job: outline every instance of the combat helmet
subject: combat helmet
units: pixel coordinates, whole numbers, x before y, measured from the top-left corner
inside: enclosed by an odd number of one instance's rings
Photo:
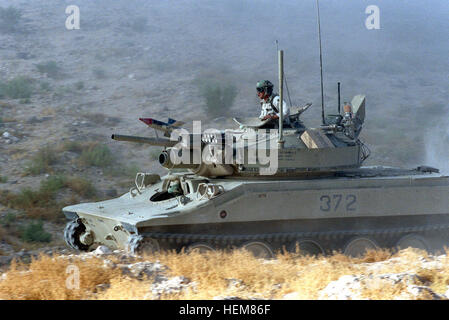
[[[257,83],[256,88],[258,92],[265,92],[265,94],[270,95],[272,94],[273,90],[273,84],[268,80],[262,80],[258,82]]]

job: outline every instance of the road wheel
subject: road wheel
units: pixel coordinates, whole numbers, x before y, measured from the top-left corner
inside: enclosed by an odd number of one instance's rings
[[[376,249],[378,248],[378,246],[373,240],[366,237],[356,237],[349,241],[346,245],[344,250],[344,254],[351,257],[358,257],[363,256],[366,252],[367,250]]]
[[[215,250],[213,247],[206,243],[202,243],[200,242],[198,243],[194,243],[188,246],[187,250],[187,253],[195,252],[203,254],[204,253],[215,251]]]
[[[151,254],[155,253],[160,251],[160,247],[159,242],[155,239],[149,238],[145,238],[141,235],[132,235],[131,237],[130,235],[126,248],[128,253],[136,255]]]
[[[397,241],[396,247],[400,250],[405,249],[409,247],[418,249],[428,251],[430,247],[428,241],[423,237],[419,235],[415,234],[408,234]]]
[[[300,239],[292,242],[288,248],[289,253],[290,252],[297,252],[301,253],[299,254],[316,256],[317,255],[324,254],[324,250],[320,244],[314,240],[310,239]]]
[[[273,251],[269,245],[267,243],[258,241],[251,241],[244,244],[243,244],[242,248],[252,253],[256,258],[265,259],[270,259],[274,257],[274,255]]]

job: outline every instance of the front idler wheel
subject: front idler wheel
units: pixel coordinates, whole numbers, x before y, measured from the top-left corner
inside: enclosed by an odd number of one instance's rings
[[[74,249],[82,251],[88,251],[90,246],[93,242],[93,236],[91,232],[86,232],[86,226],[82,223],[80,219],[75,219],[75,220],[68,222],[64,230],[64,239],[68,246]]]

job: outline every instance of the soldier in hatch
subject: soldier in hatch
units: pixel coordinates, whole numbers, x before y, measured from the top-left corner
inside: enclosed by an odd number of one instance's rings
[[[181,183],[177,180],[172,180],[174,181],[171,181],[167,191],[168,191],[168,193],[173,195],[175,197],[183,194],[180,184]]]
[[[259,97],[262,109],[259,118],[262,120],[272,119],[274,120],[279,118],[280,104],[280,98],[278,94],[273,94],[273,85],[270,81],[266,80],[258,81],[256,88],[258,97]],[[283,103],[283,112],[284,122],[288,124],[289,122],[289,116],[290,114],[289,107],[284,100]]]

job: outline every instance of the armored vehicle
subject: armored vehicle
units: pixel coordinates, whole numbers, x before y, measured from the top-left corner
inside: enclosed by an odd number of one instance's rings
[[[325,125],[318,128],[307,128],[298,117],[308,106],[300,108],[290,116],[289,125],[283,126],[283,140],[279,143],[279,134],[270,135],[267,126],[273,120],[261,121],[257,119],[235,119],[239,125],[238,129],[214,133],[188,134],[184,142],[180,140],[113,135],[112,139],[166,146],[159,158],[159,163],[170,171],[163,177],[149,173],[137,173],[135,186],[127,193],[115,199],[93,203],[86,203],[64,207],[63,212],[70,221],[65,228],[64,236],[68,245],[79,250],[90,250],[101,244],[113,248],[126,249],[132,252],[143,250],[155,251],[164,249],[211,250],[218,248],[244,247],[260,257],[270,257],[277,249],[295,250],[299,248],[303,253],[318,254],[341,250],[350,255],[357,255],[373,247],[416,247],[430,250],[447,245],[449,225],[449,177],[439,174],[437,169],[425,166],[409,169],[377,166],[365,167],[361,165],[369,155],[369,150],[358,137],[365,117],[365,96],[359,95],[352,100],[352,108],[346,115],[328,116]],[[264,147],[278,164],[271,172],[256,155],[256,163],[248,161],[254,134],[263,142],[257,152]],[[208,152],[199,163],[176,163],[173,154],[188,153],[191,160],[199,150]],[[225,162],[223,150],[230,150],[232,161]],[[158,123],[152,119],[140,119],[151,126]],[[161,122],[166,130],[171,131],[175,128]],[[200,141],[198,149],[194,147],[195,138]],[[238,161],[238,153],[244,154],[243,161]],[[240,141],[242,148],[235,147]]]
[[[221,131],[211,130],[188,132],[181,127],[184,123],[171,119],[167,122],[146,118],[139,119],[149,126],[164,133],[164,139],[113,134],[113,140],[144,143],[166,147],[159,157],[159,163],[169,171],[165,177],[145,172],[137,174],[134,187],[118,198],[99,202],[66,206],[62,211],[69,220],[64,232],[65,240],[70,247],[79,250],[91,250],[100,244],[115,249],[125,249],[131,252],[170,250],[197,250],[201,252],[221,248],[245,248],[259,257],[269,258],[278,250],[300,251],[309,254],[326,254],[338,249],[353,257],[378,247],[398,248],[413,247],[429,250],[436,250],[448,244],[449,218],[449,177],[439,173],[437,169],[425,166],[409,169],[380,166],[362,166],[370,152],[359,138],[365,119],[365,95],[358,95],[337,114],[324,116],[322,125],[316,128],[308,128],[301,119],[301,114],[309,108],[310,104],[293,109],[287,118],[280,116],[279,120],[235,118],[238,128]],[[280,70],[280,92],[282,101],[282,75]]]

